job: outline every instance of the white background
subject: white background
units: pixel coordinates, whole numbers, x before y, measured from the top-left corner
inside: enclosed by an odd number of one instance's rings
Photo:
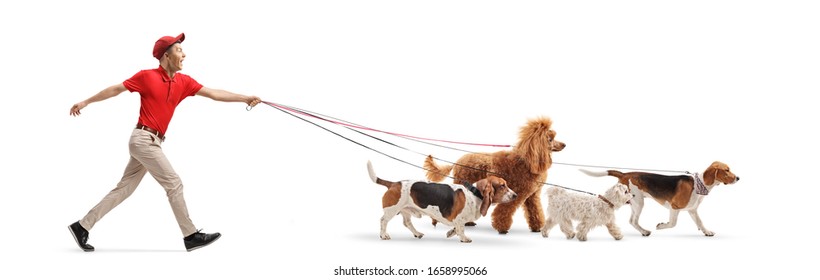
[[[489,275],[477,279],[585,277],[688,279],[699,276],[790,278],[813,274],[818,196],[816,103],[808,99],[818,93],[820,9],[814,1],[710,1],[274,1],[261,6],[254,1],[231,1],[218,4],[142,1],[125,4],[106,1],[29,1],[24,4],[0,4],[2,80],[2,174],[0,178],[0,239],[3,243],[0,278],[33,279],[64,277],[91,279],[374,279],[362,276],[332,276],[335,268],[469,266],[486,267]],[[614,242],[603,227],[592,230],[589,242],[567,241],[554,229],[551,239],[529,231],[519,211],[509,235],[497,235],[486,216],[466,232],[475,242],[466,245],[445,237],[446,227],[433,228],[427,218],[413,220],[426,237],[416,241],[396,218],[388,229],[394,240],[378,239],[382,187],[369,182],[364,164],[371,159],[380,177],[393,180],[423,178],[423,171],[363,148],[262,104],[248,113],[240,103],[218,103],[202,97],[189,98],[178,107],[163,148],[185,183],[185,194],[193,221],[206,232],[220,231],[225,236],[212,246],[187,254],[162,188],[148,175],[135,193],[92,228],[90,241],[98,250],[93,253],[80,252],[67,230],[116,185],[128,160],[127,140],[138,115],[139,95],[130,92],[86,107],[78,118],[68,116],[71,105],[158,63],[149,53],[157,37],[186,32],[184,72],[208,87],[224,89],[314,111],[379,129],[426,137],[482,143],[515,144],[519,127],[532,117],[549,116],[567,149],[554,155],[555,162],[626,167],[701,171],[716,159],[729,164],[742,181],[713,190],[699,210],[706,226],[718,235],[705,238],[684,212],[677,227],[642,237],[627,223],[628,208],[617,213],[626,238]],[[587,177],[571,166],[553,165],[547,182],[602,193],[615,179]],[[334,130],[409,162],[421,164],[424,157],[377,143],[330,124]],[[666,210],[648,200],[641,224],[650,229],[667,218]],[[455,161],[462,153],[423,145],[407,145],[416,151]],[[498,148],[460,147],[477,151],[494,151]],[[394,279],[447,278],[418,276]],[[393,136],[377,135],[405,145]]]

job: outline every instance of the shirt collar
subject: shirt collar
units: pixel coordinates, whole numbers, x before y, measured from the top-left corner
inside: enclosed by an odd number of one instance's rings
[[[160,65],[156,70],[156,71],[160,72],[163,82],[175,82],[175,80],[176,74],[174,78],[169,77],[169,76],[166,70]]]

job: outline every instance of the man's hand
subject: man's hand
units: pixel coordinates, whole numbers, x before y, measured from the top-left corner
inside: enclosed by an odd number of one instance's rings
[[[254,107],[263,101],[258,97],[256,96],[247,96],[245,103],[249,105],[248,106]]]
[[[89,104],[84,101],[83,101],[73,105],[70,110],[70,115],[74,116],[78,116],[82,113],[79,111],[88,105]]]

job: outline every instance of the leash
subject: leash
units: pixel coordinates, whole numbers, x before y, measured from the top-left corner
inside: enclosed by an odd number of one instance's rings
[[[419,139],[458,144],[479,146],[502,147],[514,147],[513,145],[491,144],[487,144],[463,142],[428,138],[413,136],[376,129],[371,128],[358,124],[330,116],[291,106],[265,101],[261,102],[276,108],[282,109],[329,122],[340,125],[357,132],[375,139],[382,140],[352,128],[356,128],[383,133],[399,137],[408,140],[438,147],[468,153],[476,153],[476,152],[424,141]],[[554,162],[552,164],[569,166],[608,169],[657,172],[674,173],[693,174],[687,171],[640,168],[635,168],[611,166],[579,164],[559,162]],[[250,111],[253,107],[247,105],[246,110]],[[453,164],[455,163],[436,158],[437,159]]]
[[[311,124],[346,140],[365,148],[372,151],[390,158],[395,160],[421,169],[427,171],[436,173],[455,180],[455,178],[450,176],[447,174],[442,174],[433,170],[429,170],[423,167],[398,158],[365,145],[324,127],[311,121],[296,115],[284,109],[274,106],[263,101],[265,104],[269,105],[275,109],[306,122]]]
[[[296,115],[297,114],[305,115],[315,117],[315,115],[300,110],[296,108],[284,106],[270,102],[263,101],[263,103],[291,116],[311,124],[348,141],[367,149],[395,160],[423,170],[441,175],[456,181],[455,177],[432,170],[423,167],[398,158],[356,141],[340,134],[316,123]],[[353,126],[343,125],[337,122],[329,121],[329,122],[340,125],[350,130],[397,148],[424,156],[428,155],[415,151],[361,131]],[[477,168],[434,157],[434,159],[458,166],[498,176],[503,178],[505,174]],[[537,182],[543,185],[547,185],[592,195],[598,195],[593,193],[546,182]],[[246,110],[249,110],[249,106]]]
[[[325,118],[316,114],[297,108],[266,101],[261,101],[264,103],[275,108],[283,109],[289,111],[308,116],[332,123],[343,126],[359,129],[366,130],[408,138],[456,144],[477,146],[500,147],[511,147],[511,145],[494,144],[474,143],[437,139],[414,136],[393,132],[386,131],[372,128],[360,125],[330,117],[329,118]]]
[[[350,128],[355,127],[371,131],[379,132],[399,137],[407,140],[456,151],[467,153],[476,153],[476,151],[461,149],[453,147],[421,140],[419,139],[427,139],[434,141],[470,145],[498,147],[515,147],[512,145],[490,144],[483,144],[434,139],[411,136],[399,133],[394,133],[368,127],[348,121],[319,113],[287,105],[264,101],[261,102],[276,108],[282,109],[303,115],[308,116],[343,126],[351,130],[378,140],[389,143],[378,138],[374,137],[355,129]],[[688,171],[657,169],[621,167],[616,166],[594,165],[559,162],[553,161],[553,164],[557,165],[609,169],[655,172],[693,174]],[[435,159],[452,164],[456,163],[434,157]],[[246,110],[250,111],[253,107],[247,105]],[[418,154],[425,155],[425,154],[414,152]]]
[[[606,169],[630,170],[635,171],[644,171],[655,172],[676,173],[691,174],[691,172],[687,171],[668,170],[658,169],[635,168],[618,167],[606,166],[595,165],[575,164],[569,163],[553,162],[553,164],[557,164],[561,165],[581,167],[586,167]]]
[[[362,125],[330,116],[295,107],[280,104],[272,103],[277,106],[282,107],[301,112],[302,114],[320,116],[324,118],[334,120],[337,122],[345,123],[353,125],[359,127],[365,127]],[[418,138],[405,136],[402,134],[391,134],[391,135],[407,140],[425,144],[438,147],[462,152],[467,153],[474,153],[474,151],[471,151],[457,148],[434,143],[417,139]],[[484,144],[499,147],[508,146],[513,147],[510,145]],[[358,130],[350,129],[358,132]],[[376,131],[374,128],[370,130]],[[348,125],[344,127],[349,128]],[[450,142],[455,142],[453,141],[447,141]],[[268,104],[270,106],[274,105]],[[251,108],[250,106],[247,108]]]
[[[282,112],[318,127],[337,136],[367,149],[395,160],[429,172],[431,172],[456,180],[453,176],[434,171],[398,158],[358,142],[301,117],[296,115],[297,114],[314,118],[338,125],[360,134],[381,142],[409,152],[424,156],[428,154],[418,152],[361,131],[364,130],[382,133],[421,143],[468,153],[474,153],[474,152],[423,141],[424,140],[466,145],[497,147],[514,147],[511,145],[487,144],[453,141],[421,137],[375,129],[318,113],[313,112],[294,107],[267,101],[261,101],[265,104]],[[614,169],[659,172],[692,174],[687,171],[618,167],[595,165],[578,164],[558,162],[552,162],[553,164],[569,166]],[[481,169],[461,164],[436,157],[430,156],[434,159],[457,166],[498,176],[503,178],[504,174]],[[547,185],[592,195],[598,195],[593,193],[546,182],[537,182],[543,185]],[[253,107],[247,105],[246,110],[250,111]]]

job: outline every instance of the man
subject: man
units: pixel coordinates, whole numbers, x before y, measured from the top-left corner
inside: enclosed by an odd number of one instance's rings
[[[218,233],[207,234],[197,231],[190,218],[183,195],[183,184],[162,151],[161,145],[164,141],[169,123],[178,104],[188,96],[198,95],[224,102],[243,102],[253,107],[261,102],[261,98],[233,93],[228,91],[204,87],[189,76],[178,73],[183,67],[184,54],[181,45],[185,38],[184,33],[175,37],[165,36],[157,40],[153,49],[153,56],[159,60],[159,67],[155,69],[143,70],[121,83],[113,85],[105,89],[85,100],[73,105],[70,110],[70,115],[79,116],[81,110],[89,104],[113,97],[127,90],[131,92],[139,92],[141,104],[139,118],[129,142],[130,160],[126,167],[122,178],[115,188],[87,213],[85,217],[69,226],[70,231],[80,248],[87,252],[94,251],[94,247],[87,243],[90,229],[107,213],[132,194],[146,173],[150,173],[164,188],[175,217],[184,237],[184,244],[188,252],[209,245],[222,235]]]

